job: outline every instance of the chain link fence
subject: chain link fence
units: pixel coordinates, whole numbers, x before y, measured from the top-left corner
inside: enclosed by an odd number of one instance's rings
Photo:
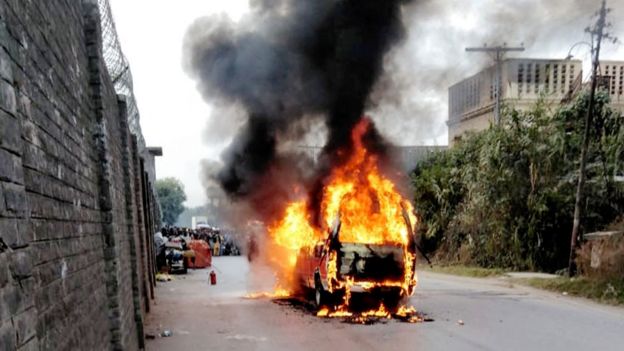
[[[101,21],[103,52],[105,63],[114,85],[115,90],[117,94],[125,95],[127,99],[128,121],[130,130],[137,138],[139,149],[142,154],[146,146],[141,129],[140,122],[140,116],[133,90],[133,84],[132,75],[129,64],[123,53],[119,42],[115,25],[110,7],[109,0],[98,0],[98,4]]]

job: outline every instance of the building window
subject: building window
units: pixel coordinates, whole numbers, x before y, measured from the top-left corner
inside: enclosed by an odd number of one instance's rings
[[[624,86],[624,66],[620,66],[620,85],[618,89],[618,95],[622,95],[622,89]]]
[[[476,80],[472,82],[471,87],[471,107],[477,106],[476,97],[477,89]]]
[[[550,64],[546,64],[545,67],[545,92],[548,93],[549,93],[550,89]]]
[[[556,92],[558,88],[558,76],[559,78],[558,66],[559,65],[555,64],[553,66],[553,92]]]
[[[535,66],[535,79],[534,90],[535,94],[537,94],[539,93],[540,75],[540,66],[541,65],[537,64]]]
[[[565,93],[565,87],[566,71],[567,65],[563,64],[565,65],[562,65],[561,70],[560,82],[561,86],[561,92],[562,94]]]
[[[531,82],[532,69],[533,67],[531,63],[530,63],[528,64],[527,65],[527,71],[526,78],[527,82],[526,87],[526,93],[528,93],[530,92]]]
[[[520,63],[518,67],[518,92],[519,96],[521,94],[523,89],[524,75],[524,64]]]

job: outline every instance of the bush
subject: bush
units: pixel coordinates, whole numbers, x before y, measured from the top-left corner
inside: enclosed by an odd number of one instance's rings
[[[489,267],[554,271],[567,265],[575,192],[578,175],[578,162],[583,129],[583,118],[587,110],[588,98],[582,95],[576,101],[553,112],[541,101],[532,110],[524,112],[508,109],[503,112],[503,124],[470,136],[448,151],[435,155],[418,166],[412,176],[415,193],[415,207],[422,219],[419,230],[426,250],[435,251],[438,258]],[[624,200],[622,184],[616,182],[614,176],[624,174],[624,130],[621,117],[608,108],[608,95],[600,94],[598,98],[590,149],[588,166],[587,198],[582,228],[587,232],[603,227],[623,211]]]

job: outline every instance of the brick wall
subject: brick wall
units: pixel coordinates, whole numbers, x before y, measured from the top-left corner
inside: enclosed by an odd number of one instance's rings
[[[124,98],[117,96],[103,61],[97,4],[95,0],[50,0],[42,1],[0,0],[0,350],[130,350],[143,348],[143,314],[148,311],[153,292],[153,275],[151,235],[158,216],[150,184],[141,160],[147,159],[128,130]]]

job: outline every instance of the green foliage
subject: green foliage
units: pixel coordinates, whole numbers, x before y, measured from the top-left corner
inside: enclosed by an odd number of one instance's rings
[[[503,124],[472,135],[447,151],[437,154],[417,167],[412,177],[415,190],[415,206],[423,222],[420,228],[426,250],[437,250],[438,256],[449,261],[463,261],[486,267],[501,267],[517,269],[539,269],[552,271],[565,266],[567,261],[584,121],[589,97],[581,96],[571,104],[564,106],[553,112],[543,102],[539,102],[529,111],[523,112],[511,109],[503,110]],[[608,108],[608,94],[599,94],[592,128],[588,167],[587,198],[582,228],[586,231],[595,230],[605,226],[624,210],[624,195],[622,184],[615,181],[617,176],[624,174],[624,132],[622,117]]]
[[[503,269],[497,268],[484,268],[475,266],[455,265],[434,265],[430,270],[437,273],[449,274],[453,275],[469,277],[476,277],[480,278],[487,277],[494,277],[501,276],[507,272]],[[428,270],[425,266],[423,269]]]
[[[518,284],[523,284],[542,289],[569,294],[569,295],[588,298],[599,302],[616,305],[624,305],[624,278],[607,280],[586,278],[575,278],[559,277],[552,279],[546,279],[536,278],[515,280]]]
[[[183,202],[186,201],[186,197],[183,184],[177,178],[164,178],[156,181],[155,185],[162,213],[163,222],[168,225],[174,225],[176,222],[178,217],[184,210]]]

